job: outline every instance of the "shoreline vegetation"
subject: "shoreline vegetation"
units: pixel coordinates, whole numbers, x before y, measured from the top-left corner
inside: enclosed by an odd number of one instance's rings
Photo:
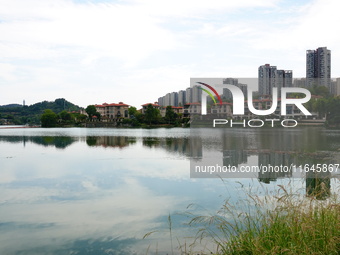
[[[189,205],[185,214],[189,218],[188,226],[196,231],[196,235],[192,244],[181,244],[179,239],[177,249],[183,254],[244,255],[282,254],[287,255],[319,255],[323,254],[332,255],[340,255],[340,212],[339,189],[329,196],[321,196],[319,192],[323,193],[323,187],[316,187],[317,192],[304,195],[299,191],[291,191],[282,185],[278,185],[278,189],[275,193],[264,190],[265,194],[252,190],[241,185],[247,198],[233,203],[231,198],[227,199],[220,210],[216,214],[196,215],[198,211],[202,212],[202,208],[197,205]],[[170,228],[171,238],[175,230]],[[144,235],[148,237],[151,233]]]
[[[52,102],[44,101],[28,106],[15,104],[0,106],[0,125],[23,125],[49,127],[109,127],[140,127],[144,128],[163,127],[189,127],[191,122],[200,116],[187,116],[183,113],[175,112],[171,106],[166,106],[166,111],[161,114],[160,109],[150,104],[144,109],[139,110],[131,105],[128,109],[128,115],[123,117],[119,111],[116,115],[109,118],[100,114],[94,105],[89,105],[84,109],[68,101],[63,98],[59,98]],[[333,97],[323,87],[311,89],[312,94],[317,96],[306,103],[304,107],[318,116],[313,119],[302,118],[296,115],[297,125],[306,126],[323,126],[332,128],[336,128],[340,127],[340,111],[338,111],[340,104],[340,97]],[[274,116],[265,116],[269,118],[283,119],[282,117]],[[222,117],[215,115],[209,117],[218,119]],[[255,116],[255,119],[263,119],[263,116]],[[291,95],[297,97],[300,95]],[[236,115],[235,119],[239,119]],[[246,120],[250,119],[247,116]]]
[[[160,110],[151,105],[148,105],[145,111],[138,110],[134,107],[129,107],[128,112],[128,116],[123,117],[119,114],[109,119],[103,116],[99,113],[94,105],[89,105],[84,109],[71,103],[64,99],[57,99],[53,102],[48,102],[46,101],[29,106],[14,105],[0,106],[0,125],[19,125],[30,126],[53,127],[138,127],[146,128],[161,127],[187,127],[190,120],[190,118],[183,117],[182,113],[175,113],[171,106],[166,107],[165,116],[161,116]]]
[[[338,198],[334,197],[326,201],[319,201],[314,198],[308,198],[302,199],[296,194],[288,192],[282,185],[279,190],[284,193],[273,198],[265,197],[264,199],[256,195],[249,196],[253,203],[255,210],[254,214],[248,212],[236,215],[229,203],[226,203],[223,208],[226,214],[234,216],[235,224],[231,225],[223,218],[217,220],[219,229],[222,231],[223,235],[228,237],[229,242],[223,242],[215,237],[215,239],[219,246],[222,254],[330,254],[340,254],[340,206]],[[268,209],[272,204],[276,204],[274,208]]]

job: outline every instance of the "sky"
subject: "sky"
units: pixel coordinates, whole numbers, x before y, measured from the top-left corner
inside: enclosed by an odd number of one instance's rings
[[[190,86],[190,78],[199,77],[224,78],[256,78],[258,67],[267,63],[280,69],[293,70],[293,78],[305,77],[305,60],[306,50],[325,46],[332,51],[332,77],[340,77],[340,36],[338,32],[340,1],[336,0],[295,1],[291,0],[211,0],[207,1],[195,0],[45,0],[0,0],[0,105],[15,103],[30,105],[44,100],[53,101],[58,98],[63,98],[77,105],[84,107],[91,104],[112,103],[122,102],[140,108],[142,104],[157,101],[158,97],[170,92],[182,90]]]

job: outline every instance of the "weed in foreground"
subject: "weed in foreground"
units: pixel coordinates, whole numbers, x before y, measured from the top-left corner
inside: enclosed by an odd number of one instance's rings
[[[282,185],[278,185],[278,189],[274,195],[267,192],[264,196],[256,195],[261,192],[254,193],[250,190],[245,191],[245,199],[233,204],[230,199],[225,201],[225,203],[221,209],[216,215],[200,216],[193,216],[188,225],[199,227],[197,232],[196,241],[200,242],[211,237],[218,247],[214,254],[311,254],[340,254],[340,205],[338,195],[334,193],[331,197],[326,200],[321,201],[317,200],[313,197],[305,197],[299,192],[288,190]]]

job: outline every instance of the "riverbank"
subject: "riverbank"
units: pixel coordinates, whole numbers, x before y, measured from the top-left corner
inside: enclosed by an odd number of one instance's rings
[[[144,123],[137,126],[135,126],[127,124],[118,124],[115,122],[87,122],[82,124],[82,127],[95,128],[101,127],[110,128],[164,128],[183,127],[187,127],[186,125],[182,125],[164,124],[150,124],[152,125],[144,124]]]
[[[147,129],[152,128],[190,128],[190,124],[172,125],[174,124],[158,124],[152,125],[142,124],[138,126],[126,125],[127,124],[120,125],[114,124],[116,123],[96,122],[90,122],[86,123],[83,123],[75,125],[63,125],[52,127],[55,128],[75,128],[73,127],[91,128],[143,128]],[[335,129],[340,128],[339,126],[327,126],[323,123],[298,123],[297,127],[298,126],[308,127],[322,127]],[[4,126],[0,125],[0,129],[24,128],[40,128],[41,126],[40,125],[26,126],[18,125]],[[213,128],[225,128],[230,129],[237,128],[244,128],[241,126],[229,127],[217,126]],[[207,128],[207,125],[199,125],[195,123],[196,124],[192,127],[195,128]],[[267,128],[271,126],[267,125],[263,126],[263,128]],[[274,126],[274,128],[282,128],[282,126]],[[262,127],[255,127],[256,128],[262,128]],[[247,128],[252,128],[250,127],[244,127]]]
[[[221,210],[217,215],[211,216],[198,216],[193,218],[190,222],[191,226],[203,225],[198,232],[198,235],[201,239],[210,238],[217,244],[217,252],[213,254],[250,254],[254,255],[273,254],[340,254],[340,204],[338,195],[334,194],[331,198],[324,200],[316,200],[315,197],[304,197],[300,194],[290,193],[282,186],[280,189],[281,194],[261,196],[248,193],[248,197],[245,201],[239,202],[235,205],[227,201]]]
[[[39,128],[42,126],[34,125],[36,126],[21,125],[9,125],[11,126],[7,125],[0,125],[0,129],[6,129],[21,128]]]

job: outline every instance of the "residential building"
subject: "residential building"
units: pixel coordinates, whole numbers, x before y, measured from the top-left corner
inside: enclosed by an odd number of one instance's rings
[[[155,108],[161,110],[162,107],[157,103],[159,102],[154,102],[156,103],[147,103],[142,105],[142,114],[145,114],[145,112],[149,104],[150,106],[150,104]]]
[[[272,89],[275,85],[276,73],[276,66],[270,66],[270,64],[266,64],[261,66],[258,68],[258,82],[259,94],[262,95],[272,95]]]
[[[174,92],[170,93],[170,104],[168,105],[174,106],[178,106],[178,94],[177,92]]]
[[[306,86],[307,88],[311,88],[314,86],[326,86],[330,91],[331,81],[331,51],[326,48],[328,47],[320,47],[315,50],[306,50],[306,77],[307,81]]]
[[[291,70],[277,70],[276,85],[276,86],[278,89],[280,91],[282,87],[292,87],[293,85],[293,75]]]
[[[333,95],[337,96],[340,96],[340,78],[336,78],[335,85],[335,94]]]
[[[248,96],[248,85],[247,84],[239,83],[238,86],[241,90],[243,93],[246,99]]]
[[[186,101],[186,91],[182,90],[181,89],[178,93],[178,106],[182,106],[183,107],[185,105]]]
[[[202,90],[201,91],[200,86],[193,86],[192,89],[192,94],[191,103],[201,102]]]
[[[100,105],[95,105],[97,112],[99,112],[103,121],[107,120],[107,121],[111,120],[112,121],[116,121],[122,118],[128,118],[129,116],[128,111],[129,105],[122,103],[124,102],[119,102],[118,104],[114,103],[109,104],[105,103],[104,103]]]
[[[223,84],[228,84],[236,86],[241,89],[245,97],[247,97],[247,84],[243,84],[238,82],[238,79],[232,78],[226,78],[224,79],[223,80]],[[229,89],[225,88],[223,88],[223,91],[222,98],[227,100],[231,100],[232,98],[232,94]]]
[[[232,103],[224,102],[222,102],[222,105],[218,104],[216,104],[212,105],[210,111],[209,110],[208,114],[216,114],[218,116],[224,116],[224,117],[228,116],[228,117],[232,116]]]
[[[331,83],[329,91],[331,95],[336,96],[337,92],[337,81],[335,80],[331,80]]]
[[[193,102],[195,103],[188,103],[184,105],[183,113],[183,117],[189,117],[191,115],[200,115],[201,113],[201,103],[197,102]]]
[[[186,89],[186,101],[185,99],[186,103],[187,104],[192,102],[192,88],[190,87]]]
[[[259,95],[261,96],[272,95],[273,88],[276,87],[278,90],[278,95],[280,95],[281,88],[284,87],[292,87],[293,83],[293,74],[291,70],[278,70],[276,66],[270,66],[270,64],[266,64],[261,66],[258,68],[258,79]]]
[[[297,87],[302,88],[306,87],[306,78],[302,78],[298,79],[294,79],[293,82],[293,87]]]
[[[165,95],[164,102],[164,106],[172,105],[171,104],[171,95],[172,94],[168,93]]]
[[[223,84],[238,85],[238,79],[232,78],[224,78],[223,80]]]
[[[158,100],[158,105],[163,106],[164,106],[164,100],[165,102],[164,98],[166,97],[162,96],[164,97],[159,97]]]
[[[238,86],[238,79],[232,78],[226,78],[224,79],[223,80],[223,84],[235,85]],[[225,88],[223,88],[223,92],[222,97],[227,100],[231,100],[232,98],[232,94],[229,89]]]
[[[183,111],[184,107],[176,106],[178,107],[174,106],[171,106],[173,110],[177,115],[182,114],[183,116]],[[166,113],[166,108],[168,107],[161,107],[160,109],[160,113],[162,117],[165,117]]]

